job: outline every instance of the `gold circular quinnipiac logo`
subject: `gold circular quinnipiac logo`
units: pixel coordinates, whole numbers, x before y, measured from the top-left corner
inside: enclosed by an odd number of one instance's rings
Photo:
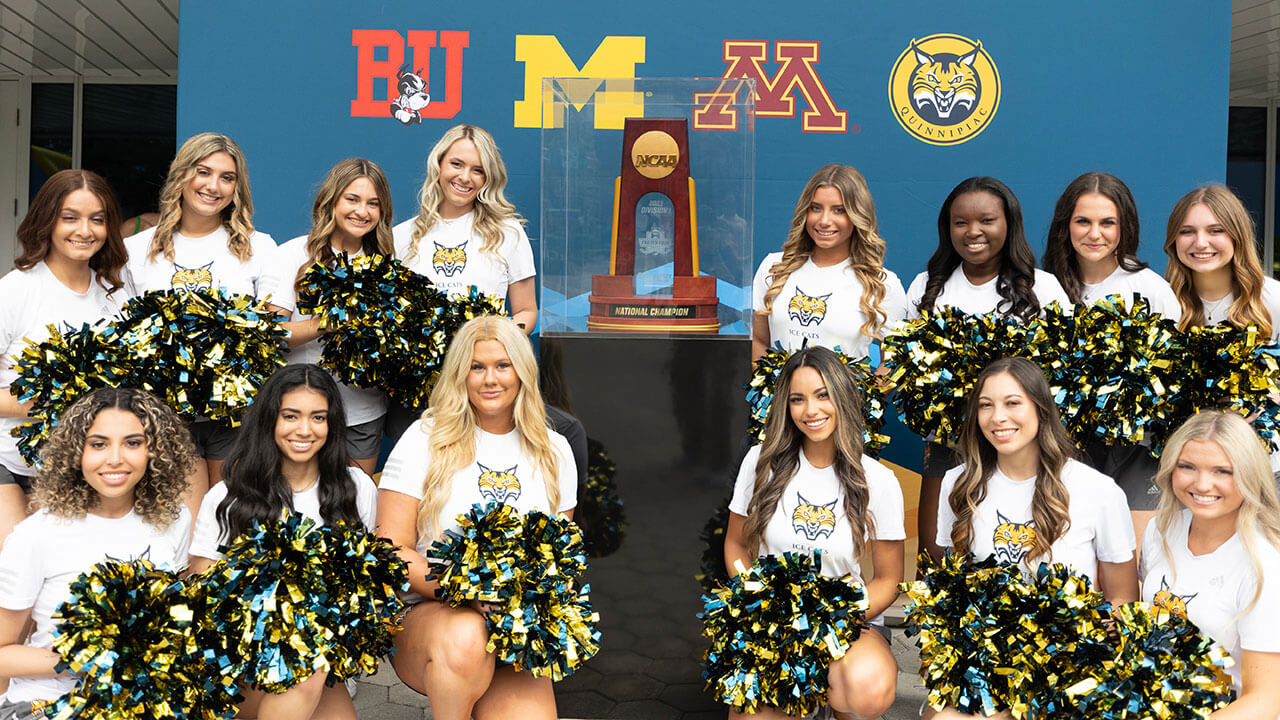
[[[673,172],[679,160],[679,149],[675,139],[667,133],[659,130],[651,130],[640,135],[632,145],[631,156],[635,169],[646,178],[657,179],[665,177]]]
[[[889,97],[893,114],[906,131],[924,142],[937,145],[954,145],[968,141],[983,131],[996,113],[1000,99],[1000,81],[997,68],[980,41],[953,34],[935,34],[911,42],[894,64],[889,81]]]

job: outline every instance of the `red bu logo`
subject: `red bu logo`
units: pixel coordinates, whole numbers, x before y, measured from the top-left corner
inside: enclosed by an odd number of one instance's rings
[[[762,66],[769,60],[768,40],[724,40],[723,45],[723,60],[729,65],[722,77],[755,79],[756,93],[755,115],[759,117],[795,117],[795,92],[801,92],[809,109],[802,113],[802,132],[846,133],[848,129],[848,111],[838,109],[816,70],[820,57],[820,43],[816,41],[775,42],[773,61],[781,65],[771,78]],[[727,101],[710,94],[695,101],[705,105],[702,118],[695,117],[695,129],[732,129],[731,121],[720,105]]]
[[[352,44],[357,50],[357,98],[351,101],[350,117],[395,117],[407,125],[422,118],[453,118],[462,108],[462,51],[469,46],[469,31],[408,31],[407,45],[412,48],[412,59],[406,62],[405,56],[406,40],[399,32],[391,30],[354,29],[352,33]],[[438,46],[444,50],[445,71],[443,93],[438,87],[428,88],[432,49]],[[374,59],[378,48],[386,48],[386,58]],[[381,88],[381,98],[375,98],[375,88]]]

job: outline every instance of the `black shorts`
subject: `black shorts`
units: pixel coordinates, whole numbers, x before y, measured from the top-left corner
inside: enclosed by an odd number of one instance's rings
[[[948,471],[961,464],[958,452],[955,448],[934,442],[927,442],[924,448],[921,473],[922,477],[942,477]]]

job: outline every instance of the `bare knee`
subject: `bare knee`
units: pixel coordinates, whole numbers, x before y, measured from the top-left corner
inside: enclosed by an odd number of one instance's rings
[[[437,633],[429,641],[429,654],[431,662],[438,662],[454,674],[466,677],[482,673],[491,673],[493,668],[493,657],[486,650],[489,635],[483,616],[476,612],[457,612],[447,624],[445,631]]]
[[[877,718],[884,714],[892,705],[896,694],[897,676],[896,665],[886,663],[879,657],[856,657],[851,653],[832,665],[828,673],[830,686],[829,695],[830,705],[840,716],[854,719]]]

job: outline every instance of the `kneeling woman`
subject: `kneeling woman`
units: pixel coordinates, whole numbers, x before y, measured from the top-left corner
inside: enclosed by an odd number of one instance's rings
[[[192,540],[190,566],[198,574],[223,556],[220,548],[251,528],[254,522],[271,523],[279,520],[286,509],[296,511],[322,525],[344,521],[372,529],[377,491],[371,479],[353,463],[347,447],[345,415],[338,385],[325,370],[310,364],[292,364],[279,369],[261,386],[238,434],[223,482],[213,486],[202,501]],[[325,687],[326,672],[317,672],[279,695],[247,688],[238,716],[280,719],[356,718],[351,699],[345,686]]]
[[[1182,615],[1229,652],[1236,664],[1229,670],[1238,699],[1211,716],[1215,720],[1233,718],[1275,718],[1280,707],[1280,685],[1273,681],[1280,673],[1280,627],[1274,620],[1280,604],[1280,506],[1266,450],[1249,424],[1237,414],[1207,411],[1191,418],[1167,441],[1156,481],[1161,497],[1154,520],[1147,526],[1143,543],[1143,599]]]
[[[983,370],[968,401],[960,448],[964,464],[947,472],[943,481],[936,542],[942,547],[972,553],[977,562],[994,556],[998,561],[1019,564],[1030,571],[1042,562],[1061,563],[1099,583],[1107,600],[1115,606],[1138,599],[1134,533],[1124,494],[1112,479],[1076,460],[1076,450],[1062,423],[1041,367],[1024,358],[1005,358],[992,363]],[[962,713],[948,709],[937,717],[965,717]]]
[[[458,528],[457,518],[477,503],[502,502],[524,512],[534,510],[571,516],[576,500],[576,470],[567,441],[547,427],[545,410],[537,385],[537,368],[531,345],[513,319],[489,316],[468,321],[456,334],[430,397],[430,409],[406,430],[389,457],[381,479],[378,500],[378,531],[395,545],[408,566],[413,606],[403,620],[403,630],[396,637],[394,667],[404,683],[428,696],[435,719],[556,718],[552,682],[500,664],[485,650],[488,636],[481,608],[451,607],[435,600],[438,584],[425,579],[429,571],[424,555],[433,541]]]
[[[869,618],[879,615],[895,600],[904,569],[904,514],[902,492],[892,471],[863,453],[862,401],[854,375],[832,351],[816,345],[792,354],[781,371],[767,422],[766,442],[751,449],[742,464],[735,486],[725,540],[725,561],[731,575],[737,575],[736,564],[749,567],[755,557],[797,551],[821,551],[822,574],[836,578],[849,574],[860,580],[860,559],[869,552],[875,576],[866,585]],[[886,641],[878,632],[863,632],[843,657],[828,668],[830,706],[839,719],[879,718],[892,704],[896,689],[897,665]],[[775,708],[764,708],[755,714],[761,717],[787,717]],[[796,515],[807,513],[813,519],[796,523]]]
[[[197,457],[184,423],[158,399],[137,389],[100,389],[73,403],[42,450],[42,465],[35,484],[34,500],[41,509],[17,525],[0,554],[0,635],[0,676],[8,682],[8,693],[0,707],[0,717],[44,717],[36,708],[73,690],[80,678],[54,670],[60,656],[52,649],[53,612],[69,597],[71,583],[92,566],[109,558],[124,561],[145,557],[160,568],[178,572],[186,567],[191,517],[181,498]],[[33,621],[35,630],[27,638],[26,625]]]

